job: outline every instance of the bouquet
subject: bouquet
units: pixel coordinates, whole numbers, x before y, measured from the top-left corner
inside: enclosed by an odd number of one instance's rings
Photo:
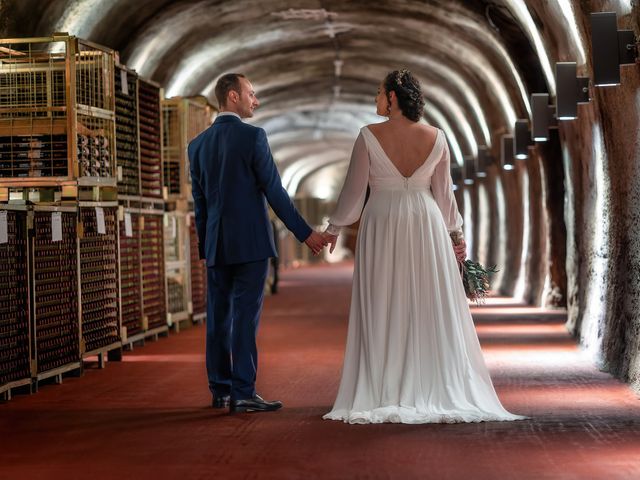
[[[477,262],[467,259],[462,261],[458,260],[460,270],[465,291],[467,298],[479,304],[484,301],[490,289],[489,276],[498,271],[495,266],[487,268]],[[458,258],[459,253],[464,252],[466,245],[461,233],[455,232],[451,234],[452,242],[453,240],[455,253]]]
[[[479,304],[484,301],[488,293],[490,287],[489,280],[489,275],[497,272],[496,266],[494,266],[487,268],[478,263],[468,259],[463,262],[460,265],[461,272],[463,283],[467,297]]]

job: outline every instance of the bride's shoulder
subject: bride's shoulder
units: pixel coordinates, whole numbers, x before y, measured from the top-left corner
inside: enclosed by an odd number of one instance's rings
[[[437,135],[441,130],[438,128],[434,126],[427,124],[417,124],[418,128],[423,132],[426,134]]]
[[[385,128],[384,125],[387,122],[383,122],[381,123],[374,123],[366,125],[361,129],[363,130],[368,129],[370,132],[375,133],[379,131],[380,130]]]
[[[429,125],[425,124],[421,124],[419,127],[420,137],[422,137],[424,141],[435,141],[439,137],[442,132],[442,130],[436,127]]]

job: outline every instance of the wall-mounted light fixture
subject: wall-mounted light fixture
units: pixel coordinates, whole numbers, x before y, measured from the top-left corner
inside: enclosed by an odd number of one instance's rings
[[[591,20],[592,36],[591,40],[592,50],[593,71],[594,75],[593,82],[595,86],[612,86],[620,84],[620,65],[635,64],[637,56],[637,47],[635,35],[632,30],[617,30],[617,16],[615,12],[599,12],[590,14]]]
[[[487,168],[491,161],[490,155],[487,147],[482,145],[478,146],[478,151],[476,161],[476,178],[486,178],[487,174]]]
[[[577,118],[577,104],[582,103],[587,103],[590,101],[589,90],[589,77],[577,77],[577,64],[574,62],[560,62],[556,64],[556,118],[559,120],[571,120]]]
[[[476,173],[475,166],[476,168],[475,162],[476,163],[474,156],[464,156],[464,178],[465,176],[464,183],[466,185],[473,185],[475,182]]]
[[[532,127],[531,136],[533,141],[547,141],[549,129],[558,127],[556,118],[555,117],[555,110],[553,106],[549,104],[549,94],[545,93],[535,93],[531,95],[532,123]]]
[[[515,121],[514,132],[514,139],[513,152],[516,159],[528,159],[528,148],[531,143],[530,139],[529,124],[528,120],[524,119],[519,119]]]
[[[512,170],[515,168],[514,155],[514,139],[512,135],[504,134],[501,138],[501,165],[504,170]]]

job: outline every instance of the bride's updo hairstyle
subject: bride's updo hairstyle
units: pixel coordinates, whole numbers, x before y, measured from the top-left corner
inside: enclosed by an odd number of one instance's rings
[[[390,102],[389,96],[391,91],[395,91],[397,98],[399,107],[405,117],[415,122],[419,121],[423,114],[424,100],[419,81],[410,71],[404,69],[390,72],[385,78],[383,83],[389,102]]]

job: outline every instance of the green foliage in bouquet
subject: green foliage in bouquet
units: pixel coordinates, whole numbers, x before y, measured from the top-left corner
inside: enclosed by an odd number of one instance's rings
[[[467,297],[478,304],[482,303],[487,296],[490,288],[489,277],[492,274],[498,272],[495,265],[491,267],[487,268],[477,262],[467,259],[463,261],[458,260],[461,275],[465,291]],[[450,232],[450,234],[457,257],[464,253],[466,249],[463,235],[461,231]]]
[[[484,301],[490,289],[489,276],[494,273],[498,272],[495,265],[491,267],[487,268],[480,264],[468,259],[460,264],[461,272],[464,287],[467,298],[479,304]]]

